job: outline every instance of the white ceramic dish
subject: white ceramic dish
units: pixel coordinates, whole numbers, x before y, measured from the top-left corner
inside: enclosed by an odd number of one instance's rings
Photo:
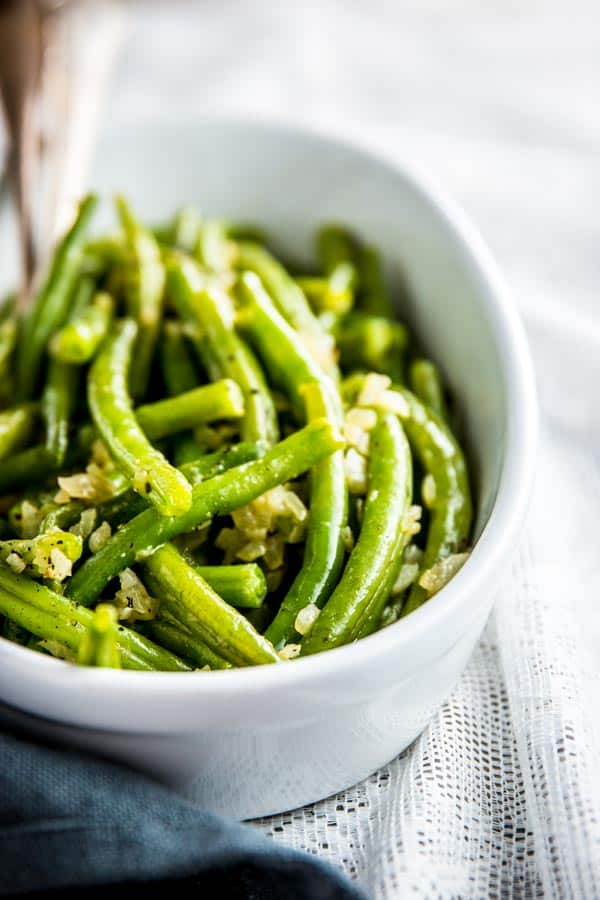
[[[347,222],[383,250],[393,279],[401,266],[410,286],[411,302],[400,309],[442,367],[460,403],[476,481],[477,543],[467,564],[442,592],[410,617],[354,645],[279,666],[196,674],[136,673],[77,668],[0,640],[0,696],[6,712],[36,730],[72,745],[88,747],[152,773],[208,808],[242,818],[285,810],[322,798],[367,776],[415,739],[455,684],[486,621],[521,525],[532,478],[536,423],[534,381],[527,346],[513,303],[484,245],[462,213],[399,166],[337,142],[302,131],[257,123],[213,121],[162,127],[145,126],[111,136],[100,145],[90,184],[107,195],[123,189],[143,216],[152,221],[168,216],[180,203],[195,203],[206,212],[265,223],[293,255],[309,255],[315,224],[333,218]]]

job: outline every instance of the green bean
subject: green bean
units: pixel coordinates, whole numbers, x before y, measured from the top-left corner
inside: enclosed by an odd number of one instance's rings
[[[18,332],[18,326],[16,316],[10,315],[0,322],[0,399],[3,402],[9,402],[13,391],[13,356],[17,342]]]
[[[145,495],[161,514],[167,516],[185,512],[191,505],[191,487],[183,475],[170,465],[163,455],[149,443],[136,421],[127,387],[127,379],[130,359],[137,333],[136,323],[132,320],[124,320],[119,328],[105,343],[90,370],[88,380],[88,402],[95,425],[121,470],[132,482],[132,486],[137,492]]]
[[[50,346],[51,353],[58,360],[75,365],[83,365],[91,360],[109,331],[112,319],[114,304],[111,296],[104,292],[98,292],[90,304],[76,316],[72,317],[68,323],[53,336]]]
[[[356,310],[340,320],[334,326],[333,332],[339,349],[341,365],[345,370],[364,369],[388,374],[395,381],[401,380],[403,373],[403,357],[408,341],[408,332],[402,324],[385,318],[372,316]]]
[[[110,579],[161,544],[180,534],[193,530],[216,515],[224,515],[248,503],[268,490],[297,477],[344,445],[339,434],[327,421],[316,420],[267,451],[262,459],[246,463],[194,486],[191,506],[188,512],[175,517],[159,517],[151,510],[144,511],[121,528],[94,557],[87,560],[70,579],[66,592],[80,602],[88,604],[94,601]]]
[[[124,198],[120,195],[116,200],[117,209],[124,232],[129,256],[129,264],[126,277],[126,299],[129,315],[139,324],[135,351],[130,372],[130,388],[132,396],[136,398],[144,396],[147,388],[154,353],[160,329],[165,281],[165,273],[159,246],[151,233],[137,222]]]
[[[0,413],[0,460],[6,459],[9,455],[22,448],[28,441],[32,435],[38,415],[38,407],[30,402],[7,410]]]
[[[79,521],[83,512],[87,508],[85,502],[78,500],[72,500],[68,503],[64,504],[50,504],[49,507],[42,520],[39,527],[40,534],[54,529],[67,530]]]
[[[435,487],[435,496],[431,508],[431,519],[424,552],[421,562],[421,570],[425,571],[443,559],[465,549],[471,529],[472,509],[467,469],[463,453],[453,434],[441,418],[428,408],[411,392],[403,388],[395,388],[406,401],[407,409],[402,421],[412,446],[425,471],[432,477]],[[417,583],[412,586],[401,615],[405,616],[420,606],[428,597],[427,592]]]
[[[3,623],[2,632],[2,636],[6,639],[23,646],[26,646],[31,638],[31,633],[18,625],[10,619],[5,618]]]
[[[220,450],[211,454],[207,454],[181,466],[181,471],[192,486],[234,467],[251,460],[259,459],[264,453],[264,448],[259,445],[247,443],[240,443],[229,448]],[[129,489],[96,506],[98,524],[106,520],[113,529],[136,516],[149,506],[146,499]]]
[[[295,617],[302,607],[311,603],[323,606],[340,574],[344,553],[342,533],[347,521],[347,499],[342,450],[317,463],[310,476],[310,513],[303,565],[266,634],[276,645],[292,636]],[[273,381],[284,388],[294,403],[305,405],[309,422],[325,417],[335,426],[341,426],[343,414],[336,389],[328,377],[324,375],[303,347],[298,337],[274,307],[256,274],[243,273],[241,280],[241,298],[244,305],[240,323],[248,332],[258,348]]]
[[[444,421],[448,422],[448,413],[444,393],[443,383],[439,369],[432,361],[425,359],[416,359],[411,364],[409,370],[409,380],[411,388],[416,397]]]
[[[92,666],[108,668],[121,668],[121,659],[118,645],[117,612],[114,606],[105,603],[97,606],[94,611],[92,619],[79,644],[77,660],[80,665]]]
[[[236,247],[235,264],[239,269],[253,271],[259,276],[279,312],[292,326],[302,333],[321,335],[321,329],[317,319],[313,314],[301,290],[283,266],[262,246],[247,242],[239,242]]]
[[[314,359],[325,372],[335,380],[338,374],[333,355],[333,347],[330,337],[325,331],[318,319],[313,313],[307,300],[302,291],[283,266],[264,248],[256,244],[240,242],[237,246],[235,263],[238,268],[253,271],[259,276],[277,309],[286,321],[301,334]]]
[[[391,298],[384,274],[380,254],[374,246],[363,246],[358,253],[359,267],[360,294],[359,298],[361,307],[371,315],[392,320],[395,316]]]
[[[198,239],[201,226],[201,218],[197,211],[192,207],[182,207],[175,215],[172,227],[172,233],[168,242],[172,246],[187,252],[193,252],[198,243]]]
[[[4,564],[0,564],[0,613],[43,640],[54,640],[64,644],[76,651],[87,628],[92,621],[93,612],[40,584],[22,575],[17,575]],[[122,663],[125,668],[172,671],[190,671],[190,666],[173,653],[161,647],[131,629],[119,626],[117,639]]]
[[[213,272],[222,272],[231,268],[232,254],[232,247],[227,235],[225,224],[217,220],[209,220],[202,223],[199,229],[198,241],[195,250],[195,256],[200,264]]]
[[[412,466],[409,446],[401,426],[393,415],[380,415],[371,435],[368,480],[368,488],[360,534],[340,580],[308,635],[302,641],[302,655],[310,654],[341,645],[356,639],[378,600],[378,591],[393,564],[406,537],[406,518],[412,495]]]
[[[88,195],[80,204],[74,223],[55,250],[48,274],[25,321],[19,344],[17,366],[18,398],[29,399],[34,393],[39,376],[42,359],[49,340],[54,331],[62,325],[68,313],[70,301],[79,271],[83,253],[83,245],[86,231],[98,199],[93,195]]]
[[[0,467],[0,496],[34,484],[42,483],[47,478],[58,471],[55,455],[42,445],[38,445],[24,450],[4,461]]]
[[[187,563],[172,544],[166,544],[152,553],[142,564],[144,576],[154,594],[160,596],[162,605],[195,636],[199,637],[214,652],[235,665],[256,665],[279,661],[279,657],[271,644],[256,631],[243,615],[223,601],[194,568]]]
[[[168,393],[173,397],[198,387],[199,378],[192,359],[188,349],[188,344],[181,323],[173,321],[167,321],[164,325],[160,349],[161,365],[163,377]]]
[[[154,639],[161,645],[172,651],[182,658],[189,660],[202,669],[207,666],[212,670],[216,670],[232,668],[231,664],[215,653],[204,643],[193,636],[172,618],[168,619],[166,617],[155,620],[148,624],[147,630]]]
[[[241,422],[241,438],[246,441],[262,441],[271,445],[277,440],[278,432],[277,418],[273,400],[259,365],[251,351],[235,332],[233,326],[233,312],[230,298],[216,285],[208,285],[194,262],[181,256],[171,258],[168,273],[168,285],[174,303],[182,319],[189,322],[199,333],[195,342],[212,378],[227,377],[237,382],[243,394],[245,412]]]
[[[138,422],[149,440],[155,441],[176,432],[193,428],[200,424],[231,418],[241,418],[244,414],[244,403],[242,393],[236,382],[230,379],[223,379],[213,383],[195,388],[182,394],[143,406],[137,407],[135,414]]]
[[[206,447],[198,443],[194,435],[190,433],[186,433],[178,436],[173,449],[173,460],[175,465],[179,467],[196,460],[206,453]]]
[[[10,557],[17,558],[32,574],[46,578],[54,578],[70,574],[70,565],[80,558],[82,551],[82,541],[80,537],[70,532],[57,530],[36,536],[28,540],[18,539],[0,541],[0,560],[5,561]],[[61,572],[60,567],[66,563],[68,567],[68,572]],[[57,550],[61,554],[58,558],[54,555]]]
[[[231,241],[238,241],[250,242],[257,244],[267,244],[267,236],[265,230],[255,223],[243,222],[231,222],[225,221],[224,224],[227,236]]]
[[[248,609],[261,607],[267,594],[267,585],[265,576],[261,568],[257,564],[249,563],[245,564],[225,565],[199,565],[195,567],[197,572],[222,599],[236,608]]]
[[[323,299],[323,308],[338,314],[347,313],[354,304],[354,292],[358,283],[358,274],[355,262],[355,244],[351,235],[343,227],[335,225],[328,225],[320,228],[317,237],[317,250],[320,263],[327,277],[328,289]]]
[[[76,388],[78,377],[77,369],[69,364],[60,361],[52,358],[49,363],[46,381],[41,400],[41,408],[46,430],[45,446],[49,454],[55,459],[57,468],[62,466],[66,457],[69,443],[69,433],[70,419],[76,395]]]

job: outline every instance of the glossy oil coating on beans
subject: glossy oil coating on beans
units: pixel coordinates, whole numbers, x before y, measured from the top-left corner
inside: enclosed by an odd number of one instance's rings
[[[114,304],[110,295],[105,292],[99,292],[86,307],[77,312],[60,331],[56,333],[51,342],[50,349],[54,357],[62,362],[77,365],[81,365],[90,361],[109,331],[112,319]]]
[[[417,398],[434,413],[447,423],[448,413],[444,392],[443,382],[438,367],[430,360],[420,358],[415,360],[410,364],[409,379],[411,389]]]
[[[32,633],[45,640],[57,640],[77,650],[86,629],[93,620],[93,612],[84,608],[25,576],[15,574],[4,564],[0,564],[0,614],[6,615]],[[187,671],[190,667],[177,656],[130,629],[119,627],[117,642],[121,653],[121,660],[124,667],[151,670]]]
[[[242,393],[236,382],[230,379],[223,379],[207,385],[202,386],[170,398],[143,406],[137,407],[135,413],[138,423],[150,440],[155,441],[170,434],[192,428],[199,424],[226,419],[238,419],[244,415],[244,401]]]
[[[152,234],[136,220],[126,200],[120,195],[116,203],[126,242],[125,279],[128,313],[138,324],[137,341],[130,374],[130,387],[133,397],[140,397],[144,395],[150,377],[152,361],[160,329],[165,281],[165,273],[159,247]]]
[[[261,460],[250,462],[196,485],[193,489],[190,511],[177,516],[156,516],[152,510],[146,510],[130,521],[114,535],[100,552],[88,559],[69,581],[66,593],[82,603],[89,604],[97,598],[111,578],[159,545],[182,533],[191,531],[215,515],[228,513],[248,503],[271,488],[297,477],[342,446],[342,442],[336,430],[327,421],[317,420],[284,440],[267,452]]]
[[[176,515],[189,509],[191,501],[191,488],[185,477],[170,465],[160,452],[153,447],[143,433],[135,418],[127,385],[130,359],[137,334],[137,325],[131,320],[124,320],[107,342],[91,368],[88,381],[88,401],[94,423],[113,456],[123,471],[131,480],[133,489],[148,499],[162,515]]]
[[[288,245],[283,258],[273,251],[286,237],[185,206],[158,226],[142,222],[122,195],[112,207],[116,225],[108,234],[86,237],[96,199],[90,195],[81,204],[71,228],[58,244],[28,314],[22,315],[15,295],[0,300],[0,635],[25,649],[82,665],[148,671],[207,671],[288,661],[359,640],[384,627],[405,628],[402,618],[440,591],[466,561],[470,547],[472,514],[468,469],[455,429],[460,400],[449,393],[435,360],[426,358],[427,334],[414,336],[402,319],[403,303],[414,309],[420,297],[408,297],[402,271],[412,269],[401,245],[389,261],[350,224],[314,222],[312,262],[301,246]]]
[[[182,318],[196,330],[198,347],[204,362],[214,378],[227,377],[237,382],[243,394],[244,408],[241,430],[242,439],[249,441],[263,441],[270,444],[277,440],[278,432],[277,418],[272,398],[259,365],[251,351],[240,339],[234,330],[233,314],[230,300],[218,286],[207,284],[192,261],[174,256],[169,265],[169,290]]]
[[[408,415],[403,417],[403,423],[412,446],[424,469],[433,479],[435,487],[435,497],[431,510],[431,521],[421,565],[421,570],[427,570],[444,558],[467,549],[472,520],[472,506],[466,464],[462,450],[446,424],[431,410],[418,400],[416,396],[406,389],[397,388],[407,403]],[[427,592],[418,584],[414,584],[402,612],[403,617],[427,600]]]
[[[367,496],[359,536],[340,581],[324,608],[307,638],[302,642],[302,654],[309,654],[344,644],[358,637],[364,620],[368,617],[371,603],[376,600],[378,590],[401,547],[407,512],[412,498],[412,467],[409,447],[402,428],[396,418],[388,414],[379,418],[371,436],[371,449]]]
[[[347,523],[347,494],[343,464],[343,453],[339,451],[316,465],[310,474],[310,504],[311,514],[307,532],[303,564],[266,634],[276,645],[293,637],[295,618],[302,607],[312,603],[320,607],[325,603],[339,575],[344,555],[342,532]],[[295,333],[273,306],[258,277],[253,272],[242,275],[241,288],[244,304],[242,311],[244,329],[249,333],[273,381],[285,389],[294,403],[306,408],[305,416],[309,421],[323,417],[337,427],[341,425],[343,414],[340,400],[334,385],[326,374],[320,370]]]
[[[209,648],[234,665],[256,665],[279,661],[279,657],[270,643],[257,632],[243,615],[223,601],[195,569],[186,562],[172,545],[166,543],[143,562],[143,571],[150,587],[162,600],[163,606],[194,635],[198,636]]]

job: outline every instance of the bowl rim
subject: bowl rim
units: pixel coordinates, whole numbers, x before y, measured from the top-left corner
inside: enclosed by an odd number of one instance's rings
[[[508,287],[486,243],[461,207],[442,190],[428,172],[397,154],[314,127],[256,117],[207,115],[185,122],[174,120],[160,126],[171,129],[210,128],[242,128],[294,139],[314,141],[324,153],[329,149],[352,154],[354,158],[386,170],[393,177],[401,177],[448,231],[465,265],[469,266],[481,282],[480,302],[484,304],[495,336],[503,373],[507,407],[506,447],[497,491],[490,513],[467,563],[439,593],[408,617],[357,642],[314,655],[293,660],[293,665],[257,666],[210,672],[147,672],[79,667],[35,652],[0,637],[0,652],[9,666],[13,660],[21,669],[27,655],[32,678],[52,674],[55,689],[62,673],[68,676],[68,689],[91,690],[94,685],[123,699],[144,694],[167,697],[207,699],[212,695],[236,694],[259,695],[271,691],[306,686],[335,674],[355,673],[358,669],[391,650],[398,653],[440,629],[460,612],[469,596],[472,603],[507,553],[525,516],[533,483],[538,430],[538,411],[534,371],[524,327]],[[156,127],[150,122],[142,122],[144,128]]]

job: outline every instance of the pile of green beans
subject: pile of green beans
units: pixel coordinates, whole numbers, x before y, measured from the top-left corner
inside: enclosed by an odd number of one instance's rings
[[[340,224],[325,225],[316,232],[314,271],[295,272],[271,251],[265,231],[250,224],[206,219],[190,207],[180,210],[170,222],[148,227],[139,220],[123,197],[117,198],[115,233],[92,240],[88,232],[98,198],[84,197],[71,227],[60,241],[26,316],[19,316],[13,296],[0,305],[0,635],[30,649],[81,665],[154,671],[211,670],[281,662],[351,643],[404,618],[445,586],[467,559],[473,521],[468,466],[451,422],[457,418],[438,366],[418,353],[407,325],[395,319],[393,297],[378,250]]]

